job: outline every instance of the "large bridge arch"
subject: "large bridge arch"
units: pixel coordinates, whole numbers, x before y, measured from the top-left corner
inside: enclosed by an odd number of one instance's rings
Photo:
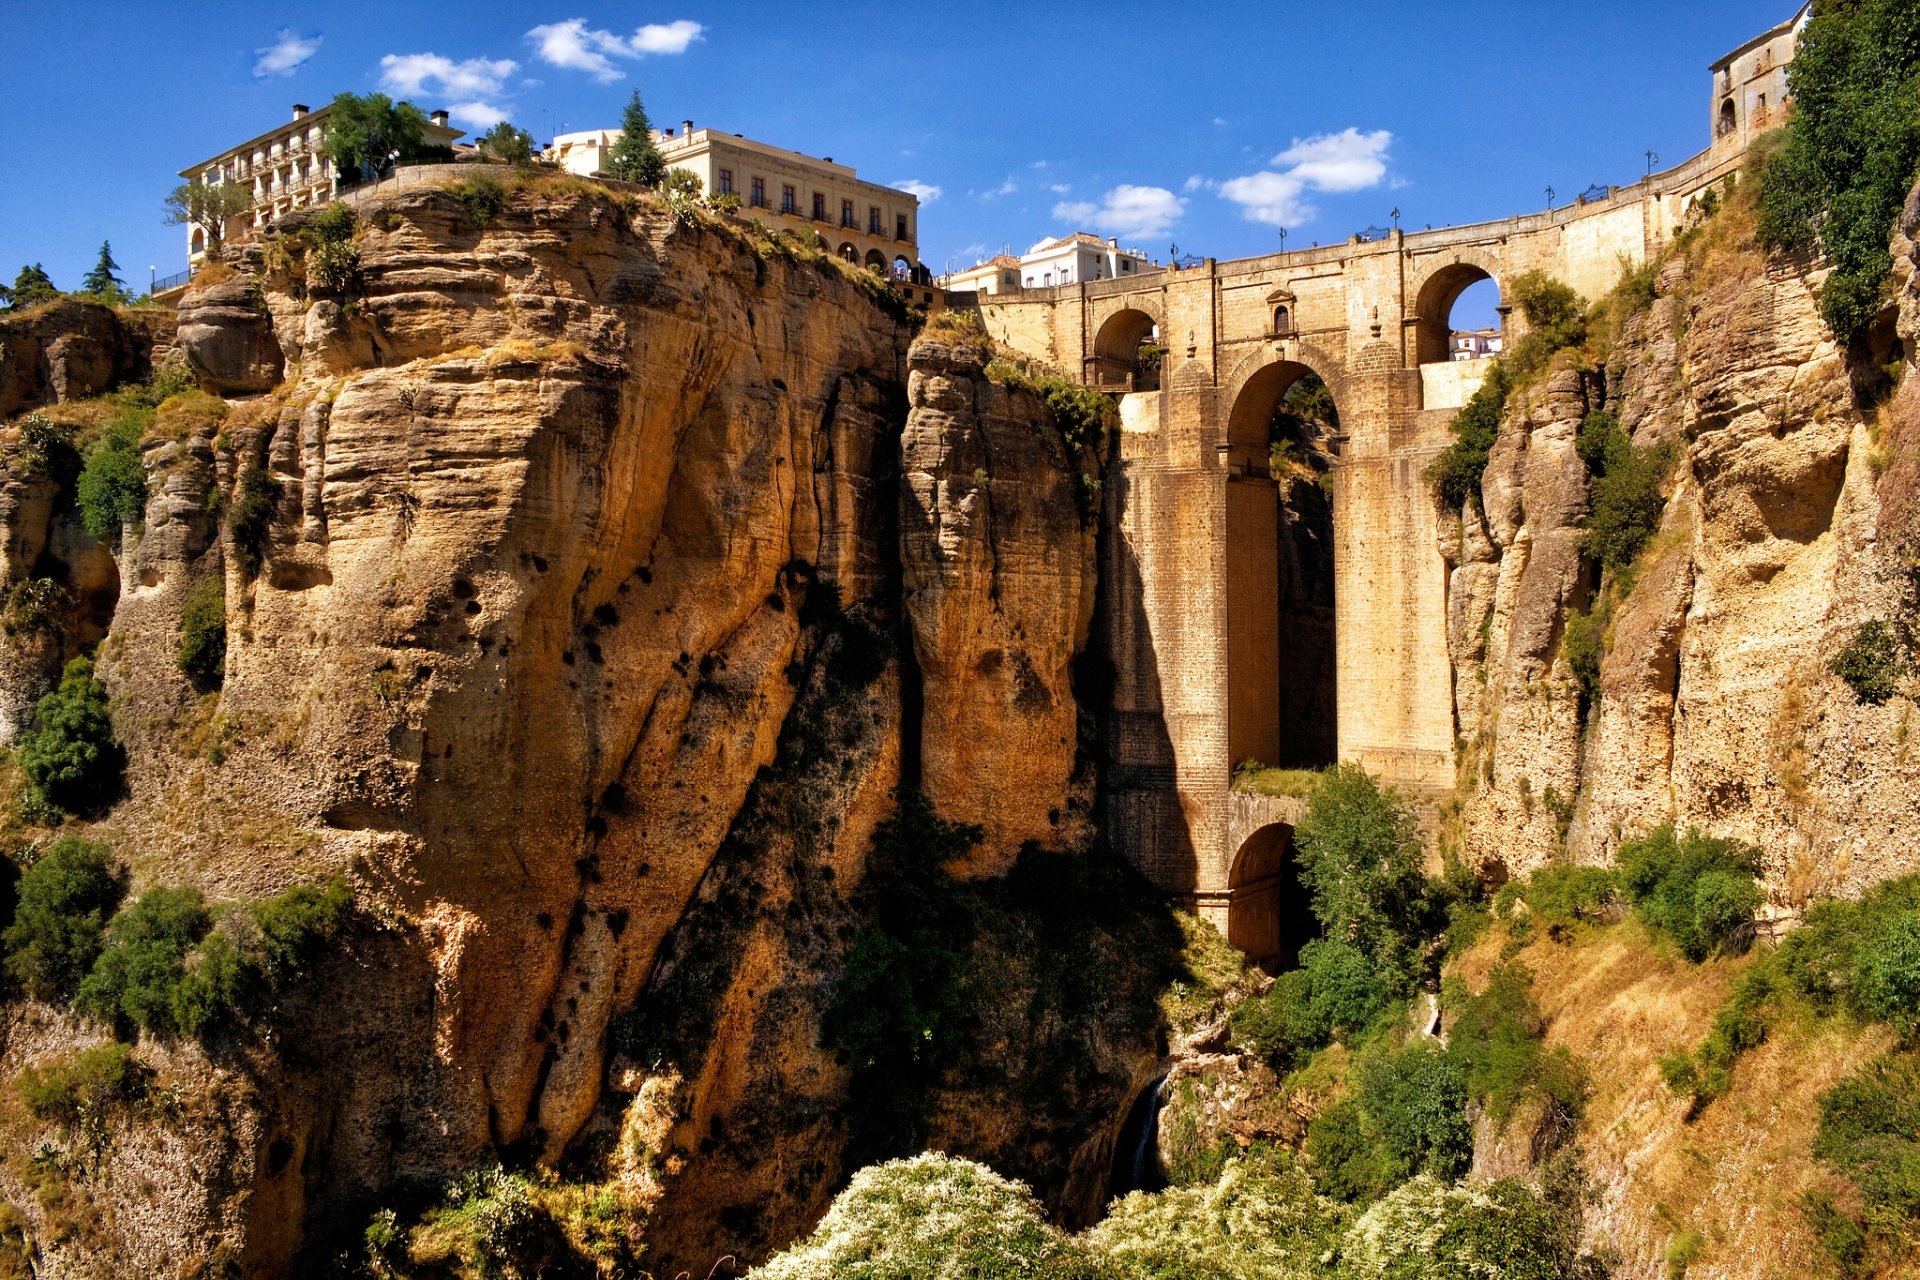
[[[1243,358],[1221,382],[1218,403],[1222,430],[1219,447],[1232,464],[1250,464],[1265,457],[1266,431],[1278,401],[1301,378],[1310,372],[1326,384],[1339,410],[1345,415],[1353,395],[1342,362],[1314,345],[1291,339]]]
[[[1317,935],[1317,924],[1311,912],[1310,898],[1299,876],[1291,822],[1271,822],[1256,829],[1238,843],[1229,873],[1225,932],[1229,943],[1271,974],[1296,966],[1300,949]]]
[[[1162,333],[1160,309],[1150,298],[1125,297],[1114,306],[1088,318],[1092,334],[1082,380],[1094,386],[1120,386],[1132,390],[1154,389],[1140,384],[1139,348],[1154,334]],[[1158,369],[1150,380],[1157,384]]]

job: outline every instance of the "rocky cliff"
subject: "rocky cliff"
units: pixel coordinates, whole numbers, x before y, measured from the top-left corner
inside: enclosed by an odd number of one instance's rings
[[[1443,519],[1457,720],[1462,744],[1462,843],[1471,860],[1519,872],[1556,861],[1606,862],[1623,837],[1668,821],[1750,841],[1765,850],[1773,908],[1791,911],[1813,894],[1846,894],[1916,866],[1909,836],[1920,816],[1907,701],[1864,704],[1829,665],[1866,621],[1896,619],[1910,606],[1911,468],[1898,444],[1915,429],[1914,379],[1889,401],[1886,366],[1908,362],[1915,333],[1910,240],[1895,246],[1907,264],[1900,347],[1889,322],[1879,352],[1840,351],[1818,317],[1819,272],[1761,258],[1746,213],[1736,205],[1712,218],[1659,266],[1650,301],[1623,320],[1602,364],[1584,368],[1565,356],[1509,401],[1483,480],[1484,504]],[[1595,411],[1610,414],[1639,447],[1672,442],[1659,528],[1628,572],[1605,575],[1586,547],[1593,491],[1576,437]],[[1569,658],[1568,626],[1585,615],[1600,619],[1597,685],[1585,687]]]
[[[202,1081],[240,1070],[253,1081],[226,1152],[191,1179],[221,1208],[215,1233],[250,1274],[282,1274],[319,1223],[388,1189],[514,1154],[550,1162],[630,1129],[657,1142],[639,1199],[658,1208],[654,1264],[781,1244],[825,1206],[845,1146],[845,1072],[821,1046],[823,994],[843,960],[869,840],[901,780],[920,780],[938,811],[985,827],[973,870],[1003,872],[1024,840],[1085,843],[1089,787],[1069,671],[1092,612],[1092,536],[1071,497],[1082,472],[1037,398],[987,381],[984,349],[919,344],[896,301],[806,246],[582,182],[522,181],[496,210],[434,187],[365,199],[345,230],[299,217],[187,294],[179,341],[202,387],[226,402],[142,445],[150,501],[121,539],[100,670],[129,759],[127,794],[100,831],[133,857],[135,884],[188,883],[219,899],[251,899],[332,874],[347,875],[368,918],[383,921],[289,1007],[271,1046],[197,1070]],[[194,685],[175,663],[184,608],[209,582],[224,590],[228,648],[217,694]],[[14,562],[69,530],[50,494],[10,490],[4,517]],[[139,1227],[145,1259],[187,1259],[210,1238],[206,1215]],[[1059,1190],[1079,1165],[1104,1168],[1107,1118],[1120,1096],[1048,1166]],[[1151,1029],[1109,1052],[1114,1093],[1130,1089]],[[137,1159],[104,1160],[93,1194],[124,1201]],[[30,706],[46,671],[9,691]]]

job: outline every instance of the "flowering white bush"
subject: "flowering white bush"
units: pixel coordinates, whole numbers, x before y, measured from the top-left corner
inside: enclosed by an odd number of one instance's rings
[[[1141,1280],[1288,1280],[1320,1274],[1332,1258],[1349,1210],[1316,1194],[1310,1175],[1285,1156],[1244,1156],[1231,1159],[1213,1185],[1171,1189],[1154,1195],[1135,1192],[1114,1203],[1107,1218],[1087,1233],[1086,1240],[1112,1261],[1118,1274]]]
[[[1053,1280],[1100,1280],[1109,1275],[1082,1246],[1045,1222],[1040,1203],[1024,1184],[1002,1177],[981,1164],[932,1152],[864,1168],[835,1200],[813,1234],[751,1273],[758,1280],[1004,1280],[1028,1276]]]

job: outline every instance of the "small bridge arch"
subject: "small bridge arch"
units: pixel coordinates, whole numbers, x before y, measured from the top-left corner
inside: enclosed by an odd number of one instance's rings
[[[1300,948],[1317,936],[1318,926],[1312,914],[1310,897],[1300,878],[1293,833],[1305,810],[1305,801],[1289,797],[1271,797],[1239,793],[1234,794],[1229,836],[1234,853],[1229,875],[1224,931],[1230,943],[1267,971],[1276,973],[1295,966]]]
[[[1493,253],[1468,251],[1454,253],[1446,261],[1432,263],[1408,285],[1413,304],[1409,321],[1414,364],[1429,364],[1450,360],[1451,314],[1455,303],[1468,288],[1482,281],[1491,281],[1499,291],[1503,306],[1510,293],[1505,264]]]
[[[1084,372],[1084,381],[1094,386],[1123,387],[1129,390],[1154,389],[1142,383],[1150,381],[1157,385],[1157,370],[1142,371],[1139,362],[1140,346],[1161,330],[1158,309],[1142,299],[1128,298],[1100,319]],[[1146,379],[1139,376],[1144,372],[1156,375]]]

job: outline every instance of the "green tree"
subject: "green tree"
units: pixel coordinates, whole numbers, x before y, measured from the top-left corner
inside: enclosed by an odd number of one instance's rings
[[[1416,944],[1428,935],[1426,883],[1419,864],[1421,846],[1417,818],[1396,794],[1381,787],[1360,765],[1348,763],[1328,769],[1312,793],[1305,816],[1295,831],[1303,882],[1313,896],[1312,908],[1328,939],[1347,944],[1369,958],[1382,979],[1397,986],[1410,982],[1417,969]]]
[[[114,274],[120,265],[112,258],[109,241],[103,241],[96,264],[83,279],[81,291],[107,301],[123,301],[127,295],[124,282]]]
[[[22,737],[15,755],[37,799],[56,810],[87,814],[103,809],[118,791],[124,766],[124,752],[114,738],[105,687],[94,678],[93,663],[83,655],[68,662],[57,689],[38,700],[33,728]]]
[[[22,876],[14,921],[3,934],[7,972],[37,998],[49,1002],[67,998],[90,971],[102,947],[102,931],[124,889],[110,866],[105,847],[69,835],[54,842]]]
[[[1886,285],[1892,262],[1887,246],[1894,221],[1920,168],[1920,10],[1909,0],[1836,0],[1816,6],[1787,75],[1794,102],[1783,145],[1762,162],[1758,233],[1767,248],[1803,252],[1817,247],[1833,265],[1820,299],[1822,314],[1835,336],[1845,342],[1859,343],[1886,302]]]
[[[38,262],[30,266],[22,266],[9,291],[11,308],[20,309],[59,299],[62,295]]]
[[[169,225],[186,225],[201,228],[208,250],[223,242],[227,221],[252,209],[251,191],[239,183],[206,184],[196,179],[175,187],[162,203],[166,212],[164,221]]]
[[[1759,851],[1734,841],[1709,837],[1693,828],[1680,837],[1672,824],[1663,824],[1641,837],[1623,841],[1618,854],[1623,891],[1648,926],[1671,937],[1689,959],[1699,963],[1717,951],[1743,951],[1753,934],[1753,915],[1765,898],[1756,878],[1761,866]]]
[[[665,160],[654,141],[652,129],[639,94],[636,90],[624,111],[620,138],[611,149],[606,168],[607,176],[649,187],[658,187],[666,174]]]
[[[150,890],[113,918],[107,930],[106,945],[74,995],[75,1010],[111,1024],[124,1017],[145,1031],[168,1037],[178,1032],[178,990],[186,981],[185,956],[211,927],[212,918],[198,889],[160,886]]]
[[[500,121],[489,131],[475,140],[481,154],[490,160],[516,165],[531,164],[534,150],[534,140],[530,134],[505,121]]]
[[[147,493],[146,481],[139,444],[148,418],[130,411],[110,422],[90,451],[76,481],[75,492],[85,528],[94,537],[110,545],[117,545],[124,527],[139,524],[143,516]]]
[[[333,100],[326,124],[323,151],[332,161],[343,185],[349,186],[387,174],[395,164],[425,158],[432,150],[425,141],[428,118],[410,101],[394,102],[386,95],[378,92],[363,96],[350,93],[338,94]]]

